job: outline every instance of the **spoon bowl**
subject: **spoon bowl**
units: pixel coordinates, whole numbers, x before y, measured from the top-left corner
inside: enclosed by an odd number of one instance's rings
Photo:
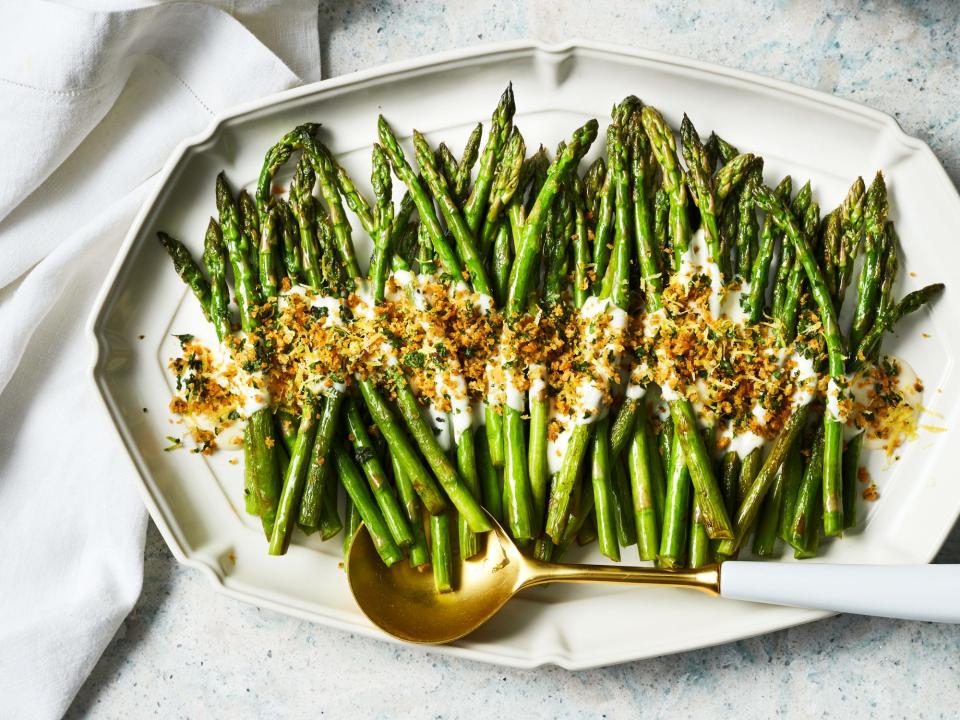
[[[404,559],[388,568],[382,561],[365,527],[361,526],[352,540],[346,566],[350,587],[355,599],[368,618],[387,633],[404,640],[419,643],[446,643],[463,637],[492,617],[523,585],[525,559],[499,526],[481,538],[481,553],[467,561],[454,564],[454,591],[438,593],[430,569],[415,569]]]

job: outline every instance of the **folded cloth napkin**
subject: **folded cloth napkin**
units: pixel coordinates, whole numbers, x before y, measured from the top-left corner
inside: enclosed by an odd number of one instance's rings
[[[0,535],[0,718],[60,717],[140,594],[146,516],[134,483],[134,471],[87,378],[92,352],[83,330],[94,299],[126,231],[167,156],[181,139],[201,131],[215,114],[234,104],[320,78],[316,0],[223,0],[219,3],[127,4],[110,12],[75,0],[70,6],[47,2],[0,4],[0,157],[4,158],[0,198],[0,504],[4,511]]]

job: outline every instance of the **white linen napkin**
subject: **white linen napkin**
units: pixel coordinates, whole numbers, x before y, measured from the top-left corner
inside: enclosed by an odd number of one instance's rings
[[[3,171],[0,187],[0,509],[0,718],[60,717],[141,592],[145,512],[136,490],[133,469],[88,380],[91,350],[83,330],[93,301],[123,237],[165,159],[180,140],[205,128],[212,116],[234,104],[320,78],[316,1],[223,0],[208,4],[185,2],[155,5],[129,2],[110,11],[76,0],[70,6],[46,2],[0,4],[0,155]]]

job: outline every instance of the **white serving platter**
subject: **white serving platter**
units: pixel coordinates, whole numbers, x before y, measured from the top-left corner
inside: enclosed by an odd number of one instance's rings
[[[227,451],[208,459],[184,451],[164,452],[165,437],[178,431],[170,422],[171,378],[165,364],[176,352],[171,333],[198,332],[205,325],[194,298],[184,289],[154,237],[163,228],[199,253],[208,216],[215,213],[213,179],[222,168],[235,184],[254,184],[265,151],[283,132],[304,121],[323,122],[323,138],[357,181],[366,186],[377,115],[381,111],[404,138],[416,127],[435,142],[443,138],[458,151],[476,121],[486,122],[503,88],[512,80],[517,98],[516,122],[528,140],[553,146],[589,117],[605,120],[614,102],[631,93],[661,109],[674,128],[686,111],[703,134],[714,130],[741,149],[763,155],[768,183],[789,171],[796,180],[812,179],[817,201],[826,209],[836,206],[853,178],[884,169],[903,248],[902,293],[932,281],[956,282],[959,263],[960,196],[926,144],[904,134],[890,116],[847,101],[780,82],[654,52],[577,41],[561,45],[515,42],[451,52],[347,75],[278,94],[218,117],[204,133],[183,143],[171,156],[153,193],[137,217],[110,272],[88,325],[94,353],[92,377],[137,469],[145,503],[176,559],[203,572],[219,592],[257,605],[365,635],[386,637],[364,618],[352,600],[342,571],[340,538],[325,544],[299,534],[286,557],[269,557],[258,521],[242,513],[242,473]],[[577,669],[666,654],[731,641],[821,618],[825,613],[720,600],[675,590],[559,586],[532,591],[509,604],[503,613],[471,637],[436,651],[521,668],[550,663]],[[960,296],[948,288],[933,307],[908,320],[884,347],[909,361],[926,383],[924,423],[949,429],[941,433],[924,432],[892,462],[872,452],[869,469],[880,487],[881,500],[861,508],[861,524],[842,541],[825,543],[821,559],[840,563],[929,562],[960,513],[956,435],[960,390],[954,359],[960,355],[960,333],[955,332]],[[595,551],[582,553],[576,560],[601,561]]]

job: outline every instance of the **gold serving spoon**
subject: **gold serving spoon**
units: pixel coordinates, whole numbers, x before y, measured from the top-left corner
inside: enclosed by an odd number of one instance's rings
[[[404,559],[388,568],[381,560],[369,535],[362,525],[354,536],[347,559],[346,569],[352,593],[361,609],[372,622],[391,635],[407,641],[419,643],[447,643],[471,633],[494,615],[517,593],[532,586],[555,582],[608,582],[693,588],[719,595],[719,567],[714,565],[696,570],[669,571],[651,568],[546,563],[523,555],[503,529],[491,518],[494,528],[487,536],[480,554],[455,568],[456,586],[453,592],[437,593],[432,572],[413,569]]]
[[[481,554],[455,567],[456,590],[438,594],[431,573],[415,570],[404,560],[388,568],[383,563],[362,524],[351,543],[346,566],[350,588],[360,608],[373,623],[394,637],[417,643],[448,643],[470,634],[497,613],[515,595],[525,588],[553,582],[638,584],[652,586],[689,588],[728,598],[833,611],[909,619],[960,623],[960,565],[842,565],[834,564],[731,561],[694,570],[668,570],[645,567],[570,565],[543,562],[524,556],[502,528],[491,518],[494,528],[486,537]]]

